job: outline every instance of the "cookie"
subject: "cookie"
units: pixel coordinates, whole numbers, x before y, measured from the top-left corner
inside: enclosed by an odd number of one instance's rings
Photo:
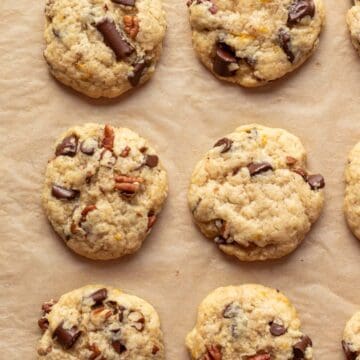
[[[137,251],[155,223],[167,195],[167,175],[154,150],[147,141],[129,129],[111,127],[110,125],[86,124],[87,125],[72,127],[59,137],[55,146],[55,155],[48,163],[46,170],[42,201],[46,214],[54,229],[72,250],[79,254],[92,259],[113,259]]]
[[[344,203],[344,210],[346,219],[349,226],[355,236],[360,240],[360,205],[358,199],[359,194],[360,190],[360,141],[351,151],[348,157],[348,160],[345,172],[345,179],[346,185]]]
[[[272,259],[281,257],[293,251],[301,242],[321,213],[324,200],[323,189],[325,185],[324,178],[318,174],[309,175],[306,169],[306,158],[305,149],[297,137],[284,130],[252,124],[239,127],[232,133],[216,142],[214,146],[196,166],[192,176],[188,196],[189,205],[196,223],[204,235],[215,242],[220,249],[227,254],[236,256],[239,260],[248,261]]]
[[[61,82],[84,94],[94,98],[103,97],[113,98],[147,81],[153,74],[161,53],[163,40],[166,28],[166,23],[161,0],[47,0],[45,9],[46,21],[45,38],[46,46],[44,55],[53,76]]]
[[[356,360],[360,359],[360,312],[356,312],[346,324],[343,335],[342,343],[341,344],[347,360]]]
[[[272,0],[268,1],[248,0],[188,0],[193,44],[195,51],[202,62],[216,77],[246,87],[255,87],[264,85],[270,81],[277,79],[294,70],[304,63],[318,46],[320,33],[324,22],[324,8],[321,0]]]
[[[102,359],[113,360],[117,359],[136,360],[145,360],[149,359],[160,360],[165,359],[164,354],[163,336],[158,315],[153,307],[145,301],[135,296],[126,294],[115,288],[98,285],[89,285],[65,294],[57,302],[52,300],[43,304],[42,309],[42,316],[38,322],[39,326],[43,333],[37,348],[38,359],[57,360],[98,360]]]
[[[347,20],[348,27],[350,32],[351,40],[353,44],[353,45],[360,55],[360,2],[356,0],[354,6],[348,11],[346,20]]]
[[[257,360],[278,360],[313,359],[312,341],[308,336],[303,334],[300,329],[301,324],[294,307],[286,297],[277,290],[254,284],[247,284],[239,286],[231,286],[219,288],[208,295],[199,306],[197,321],[193,330],[187,335],[186,343],[193,360],[232,360],[236,359]]]

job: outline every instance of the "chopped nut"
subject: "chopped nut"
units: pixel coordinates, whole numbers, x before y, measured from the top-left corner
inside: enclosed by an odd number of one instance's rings
[[[108,150],[111,151],[113,150],[114,138],[115,137],[113,128],[109,125],[105,125],[104,130],[104,136],[102,142],[102,147],[103,147]]]
[[[50,301],[43,303],[42,308],[43,313],[44,315],[50,313],[52,309],[52,308],[57,302],[56,300],[52,299]]]
[[[157,219],[156,215],[152,212],[149,212],[148,217],[148,225],[147,229],[150,230],[152,228],[155,223]]]
[[[115,176],[115,182],[124,183],[143,183],[144,181],[144,179],[139,177],[132,177],[124,175],[119,175]]]
[[[297,161],[297,159],[294,159],[296,158],[290,156],[286,156],[286,164],[290,166],[294,165]]]
[[[203,356],[202,360],[222,360],[221,346],[219,345],[209,345],[211,346],[207,346],[207,353]]]
[[[139,22],[136,16],[126,15],[123,18],[124,24],[124,28],[125,32],[129,35],[131,39],[135,39],[139,31]]]
[[[88,205],[82,210],[81,215],[80,224],[81,226],[81,223],[86,221],[87,214],[92,211],[93,211],[97,208],[96,205]]]
[[[101,351],[99,349],[96,344],[91,344],[91,345],[89,344],[88,348],[92,353],[89,358],[89,360],[93,360],[97,359],[98,356],[101,355]]]
[[[140,186],[140,185],[136,183],[130,184],[132,183],[119,183],[115,184],[115,189],[121,192],[122,195],[127,196],[131,196],[133,195],[139,190]]]
[[[128,156],[131,150],[132,149],[128,146],[126,146],[122,151],[120,155],[120,156],[125,158],[126,157]]]

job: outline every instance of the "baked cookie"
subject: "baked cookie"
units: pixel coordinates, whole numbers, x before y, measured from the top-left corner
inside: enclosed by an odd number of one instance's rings
[[[347,323],[344,330],[342,342],[342,347],[347,359],[350,360],[360,360],[360,312],[356,312],[352,317]]]
[[[326,183],[321,175],[308,175],[306,168],[306,155],[303,146],[298,138],[284,130],[252,124],[239,127],[232,133],[216,142],[214,146],[196,166],[192,176],[188,196],[188,201],[196,223],[204,235],[215,242],[222,251],[243,261],[249,261],[279,258],[293,251],[301,242],[319,216],[323,206],[324,197],[322,189]]]
[[[45,9],[46,19],[45,39],[46,45],[44,55],[52,74],[61,82],[93,98],[104,97],[115,97],[134,87],[147,81],[153,74],[161,52],[166,26],[161,0],[47,0]]]
[[[254,284],[246,284],[241,286],[229,286],[216,289],[205,298],[198,309],[198,316],[195,328],[187,335],[186,344],[194,360],[232,360],[236,359],[257,360],[288,360],[313,359],[312,339],[302,333],[300,329],[301,324],[294,307],[287,298],[277,290]]]
[[[58,302],[52,300],[43,304],[42,309],[43,313],[38,323],[43,333],[38,345],[38,359],[57,360],[97,360],[104,359],[109,360],[122,359],[130,360],[165,359],[164,354],[163,336],[158,315],[153,307],[143,300],[135,296],[126,294],[115,288],[98,285],[89,285],[63,295]]]
[[[70,248],[77,253],[92,259],[113,259],[137,251],[154,224],[167,196],[167,175],[153,149],[148,142],[129,129],[112,127],[109,125],[87,124],[70,128],[56,142],[54,158],[50,160],[47,166],[42,201],[46,214],[55,230]]]
[[[346,219],[349,226],[355,236],[360,240],[360,205],[359,200],[360,186],[360,141],[351,151],[349,155],[345,173],[345,180],[346,184],[344,204],[344,210]]]
[[[223,0],[188,0],[193,45],[198,56],[207,68],[218,78],[247,87],[253,87],[260,86],[281,77],[299,67],[314,51],[318,47],[319,37],[324,20],[324,9],[321,0]]]
[[[359,53],[360,55],[360,1],[355,0],[355,3],[353,7],[348,11],[346,20],[348,25],[351,37],[351,40],[355,48]]]

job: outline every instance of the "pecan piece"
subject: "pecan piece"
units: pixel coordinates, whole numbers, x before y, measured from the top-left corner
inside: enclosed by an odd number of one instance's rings
[[[222,356],[221,347],[220,345],[210,345],[208,346],[207,347],[207,352],[203,357],[201,360],[222,360]]]
[[[114,140],[115,137],[113,128],[109,125],[105,125],[104,130],[104,136],[102,142],[102,147],[103,147],[108,150],[111,151],[113,150]]]
[[[88,348],[92,353],[89,358],[89,360],[93,360],[97,359],[100,354],[101,356],[101,351],[99,349],[96,344],[90,344],[89,343]]]
[[[132,149],[128,146],[126,146],[122,151],[120,155],[120,156],[125,158],[126,157],[128,156],[131,150]]]
[[[138,183],[116,183],[115,186],[115,190],[121,191],[120,192],[121,194],[128,197],[133,195],[139,190],[140,186]]]
[[[124,25],[124,29],[131,39],[135,39],[139,31],[139,22],[136,16],[129,15],[125,15],[123,18]]]
[[[153,226],[155,223],[157,219],[157,217],[151,210],[148,215],[148,223],[147,230],[150,230]]]
[[[144,179],[139,177],[132,177],[124,175],[116,175],[115,178],[115,182],[120,183],[143,183],[144,181]]]
[[[81,215],[80,224],[81,226],[81,223],[86,221],[87,214],[90,212],[95,210],[96,209],[97,209],[96,205],[88,205],[82,210]]]
[[[253,356],[248,358],[248,360],[271,360],[271,358],[270,354],[266,353],[265,354],[261,354],[255,355]]]

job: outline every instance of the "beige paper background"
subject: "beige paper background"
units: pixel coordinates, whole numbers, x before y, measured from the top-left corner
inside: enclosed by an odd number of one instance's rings
[[[313,339],[317,359],[343,359],[340,343],[344,322],[359,308],[359,279],[360,245],[347,229],[342,214],[343,188],[343,169],[348,151],[360,138],[359,116],[360,60],[351,45],[345,24],[345,15],[351,1],[326,0],[327,22],[318,51],[302,68],[286,78],[262,89],[246,90],[219,82],[201,66],[192,50],[185,1],[166,0],[165,7],[169,25],[162,59],[153,80],[135,92],[114,101],[92,101],[62,86],[49,75],[42,54],[43,9],[44,1],[0,0],[0,349],[0,359],[36,359],[35,349],[40,333],[37,327],[40,306],[43,301],[89,283],[102,283],[116,286],[146,299],[155,306],[161,317],[169,360],[189,360],[184,344],[184,337],[194,324],[197,306],[207,293],[219,286],[255,282],[281,289],[296,305],[303,323],[303,328]],[[259,264],[240,263],[220,253],[212,243],[203,238],[192,223],[186,202],[186,193],[190,174],[195,164],[215,141],[238,126],[250,122],[284,128],[300,136],[307,150],[311,170],[322,173],[326,180],[326,205],[321,218],[302,246],[293,254],[281,260]],[[107,123],[131,128],[150,140],[156,146],[169,173],[170,187],[169,198],[159,222],[141,250],[133,256],[111,262],[93,262],[74,255],[56,236],[47,222],[40,206],[40,195],[45,167],[55,138],[68,127],[91,121]]]

